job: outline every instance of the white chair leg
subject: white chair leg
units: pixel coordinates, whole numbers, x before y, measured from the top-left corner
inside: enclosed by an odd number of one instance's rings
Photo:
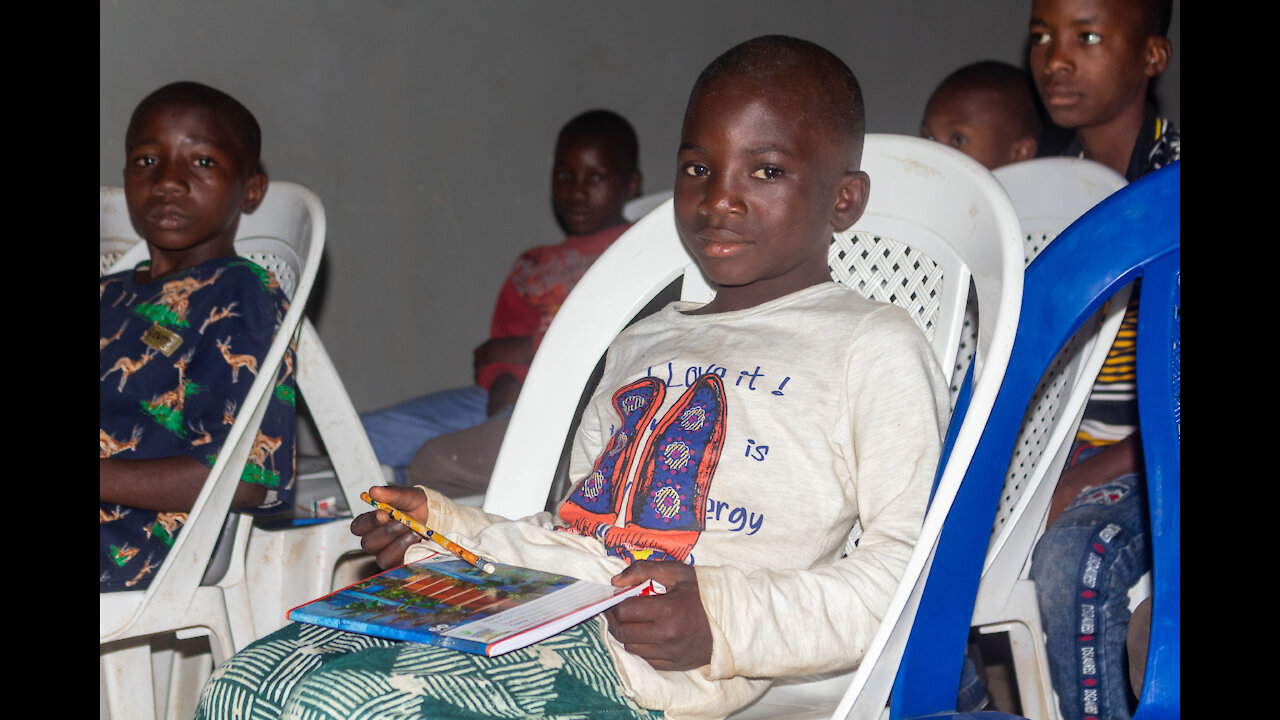
[[[108,709],[113,720],[156,720],[156,707],[152,677],[150,640],[145,637],[100,646],[100,657],[102,680],[106,688]]]
[[[177,641],[170,670],[164,716],[165,720],[189,720],[194,716],[200,692],[213,670],[212,652],[206,638],[193,638]]]
[[[1060,720],[1060,714],[1049,670],[1043,630],[1040,624],[1034,584],[1029,579],[1015,582],[1003,614],[1010,620],[978,626],[983,634],[1002,632],[1008,633],[1018,696],[1023,716],[1031,720]]]

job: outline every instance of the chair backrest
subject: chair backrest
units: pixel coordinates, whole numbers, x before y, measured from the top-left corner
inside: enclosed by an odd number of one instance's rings
[[[1048,507],[1053,483],[1043,482],[1060,474],[1094,381],[1118,331],[1131,289],[1122,287],[1105,309],[1099,311],[1076,332],[1053,360],[1034,393],[1016,439],[998,509],[984,574],[994,571],[1003,576],[984,579],[983,591],[1003,603],[1013,582],[1024,572],[1027,558]],[[1006,190],[1018,214],[1025,241],[1023,254],[1028,265],[1066,227],[1127,183],[1122,176],[1102,164],[1078,158],[1055,157],[1035,159],[998,168],[993,174]]]
[[[285,182],[273,182],[261,206],[253,214],[242,216],[236,240],[236,251],[273,271],[291,303],[220,452],[180,534],[146,590],[144,598],[130,618],[116,618],[100,627],[102,641],[125,636],[146,616],[179,613],[188,606],[201,581],[230,509],[231,501],[269,399],[277,371],[293,338],[297,335],[320,262],[326,230],[325,214],[319,198],[302,186]],[[147,248],[132,229],[121,188],[102,187],[100,193],[101,266],[108,267],[108,253],[119,253],[106,272],[124,271],[147,257]],[[222,579],[223,584],[243,577],[243,556],[250,516],[241,516],[228,576]]]
[[[1170,349],[1169,345],[1180,262],[1180,163],[1174,163],[1112,194],[1057,237],[1028,268],[1017,338],[1000,392],[938,545],[934,576],[921,601],[894,691],[890,718],[915,717],[954,711],[959,672],[989,538],[988,530],[1017,431],[1033,391],[1055,354],[1109,298],[1140,276],[1144,279],[1139,325],[1139,404],[1148,403],[1148,414],[1142,416],[1145,464],[1169,469],[1173,478],[1148,479],[1153,528],[1160,527],[1165,548],[1156,551],[1156,613],[1171,612],[1153,620],[1152,654],[1162,660],[1148,666],[1147,687],[1160,686],[1167,704],[1170,692],[1176,707],[1178,671],[1177,586],[1177,452],[1175,411],[1172,407]],[[1162,339],[1152,344],[1141,324],[1152,314],[1164,319]],[[1164,428],[1154,443],[1147,442],[1147,420]],[[1155,395],[1164,402],[1154,409],[1144,395]],[[1150,390],[1142,382],[1154,373],[1147,366],[1158,368]],[[1153,283],[1162,288],[1148,297],[1147,287]]]
[[[1068,157],[1044,157],[1006,165],[996,169],[993,173],[1007,192],[1018,214],[1024,237],[1024,254],[1026,263],[1030,264],[1053,239],[1085,212],[1126,184],[1124,177],[1103,164],[1082,158]]]
[[[1022,284],[1022,241],[1014,209],[992,175],[965,155],[940,144],[908,136],[871,134],[866,139],[862,165],[872,179],[868,209],[852,229],[835,237],[828,257],[833,276],[871,296],[903,306],[920,324],[942,368],[954,362],[971,277],[976,286],[981,308],[974,378],[969,401],[960,403],[948,435],[949,458],[938,482],[932,506],[906,576],[844,702],[884,706],[906,631],[892,632],[900,617],[908,625],[936,536],[996,394],[1013,339]],[[675,279],[683,277],[682,298],[707,302],[714,293],[677,238],[671,202],[667,202],[640,220],[607,250],[578,283],[554,319],[535,357],[510,422],[486,496],[485,510],[502,516],[519,517],[542,509],[579,398],[565,387],[581,387],[614,337],[647,302]]]
[[[1010,305],[1016,314],[1018,280],[1011,280],[1004,242],[990,239],[1019,228],[1005,195],[987,172],[952,150],[940,154],[918,137],[869,133],[864,150],[863,167],[873,179],[868,209],[853,228],[836,236],[828,258],[834,279],[853,285],[871,297],[900,304],[920,323],[942,368],[954,363],[970,277],[977,279],[983,307],[991,308],[979,342],[980,357],[988,355],[996,318],[1007,318]],[[532,364],[496,462],[484,505],[488,511],[514,518],[543,508],[578,399],[563,391],[565,387],[581,387],[612,340],[649,300],[674,280],[683,277],[681,299],[707,302],[715,295],[675,233],[672,206],[669,200],[637,222],[588,270],[556,315]],[[1022,267],[1020,232],[1015,266]],[[919,197],[937,197],[937,202],[920,202]],[[928,172],[937,161],[943,168]]]
[[[1001,166],[993,172],[1009,196],[1018,214],[1024,237],[1024,260],[1029,264],[1052,239],[1082,214],[1126,183],[1122,175],[1099,163],[1081,158],[1061,157],[1046,157]],[[963,379],[972,356],[971,330],[967,326],[953,375],[953,385]],[[971,321],[972,309],[966,315],[966,321]]]
[[[624,218],[633,223],[643,217],[673,196],[673,191],[660,191],[639,197],[627,202],[623,211]]]

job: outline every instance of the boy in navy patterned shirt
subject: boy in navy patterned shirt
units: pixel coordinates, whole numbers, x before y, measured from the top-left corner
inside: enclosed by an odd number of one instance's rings
[[[147,243],[150,257],[135,268],[100,279],[100,591],[144,589],[172,545],[202,487],[289,305],[272,274],[235,254],[233,243],[241,213],[256,210],[267,191],[268,179],[259,166],[260,130],[250,111],[225,93],[196,83],[174,83],[151,93],[134,111],[126,135],[125,195],[132,225]],[[277,383],[233,501],[233,507],[265,512],[288,508],[292,496],[294,453],[293,363],[290,354],[277,375]]]

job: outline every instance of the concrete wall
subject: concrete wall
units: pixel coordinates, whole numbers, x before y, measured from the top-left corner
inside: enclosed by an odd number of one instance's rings
[[[263,159],[272,178],[299,182],[320,194],[328,214],[327,256],[309,310],[358,410],[368,410],[425,392],[468,384],[471,349],[486,338],[495,295],[514,258],[523,248],[560,239],[549,205],[549,172],[554,135],[564,121],[588,107],[607,107],[626,115],[638,130],[647,191],[671,189],[680,120],[691,82],[708,61],[738,41],[767,32],[800,36],[827,46],[851,66],[864,87],[869,131],[916,134],[925,100],[942,77],[961,64],[991,58],[1023,65],[1030,3],[1025,0],[988,0],[960,3],[937,0],[731,0],[616,2],[576,0],[399,0],[176,3],[159,0],[103,0],[100,5],[100,184],[121,185],[124,131],[130,111],[146,93],[179,78],[200,81],[232,93],[256,114],[264,130]],[[1179,120],[1179,22],[1174,16],[1174,61],[1157,86],[1164,114]]]

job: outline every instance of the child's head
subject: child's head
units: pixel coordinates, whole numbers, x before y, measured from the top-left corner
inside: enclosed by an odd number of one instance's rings
[[[568,235],[586,235],[624,223],[623,210],[626,203],[640,194],[641,175],[638,169],[638,140],[632,126],[619,114],[606,110],[591,110],[576,116],[561,129],[556,142],[552,181],[552,203],[557,222]]]
[[[1030,66],[1033,77],[1048,114],[1057,125],[1078,130],[1107,127],[1123,116],[1141,123],[1149,82],[1167,67],[1172,47],[1166,36],[1172,13],[1172,0],[1033,0],[1030,24]],[[1133,143],[1134,138],[1117,138],[1118,142]]]
[[[859,168],[864,138],[864,110],[860,88],[854,75],[839,58],[816,44],[785,36],[764,36],[737,45],[712,62],[696,80],[690,96],[682,128],[674,192],[677,229],[683,242],[718,291],[709,311],[744,309],[830,279],[826,259],[833,232],[851,227],[864,210],[871,181]]]
[[[1035,157],[1040,129],[1040,122],[1033,96],[1033,85],[1027,73],[1011,65],[995,61],[984,61],[965,66],[948,75],[932,94],[926,106],[920,130],[920,136],[955,147],[990,169]]]
[[[150,247],[153,277],[194,266],[213,258],[234,254],[234,240],[241,213],[255,211],[265,195],[268,181],[259,164],[261,137],[257,121],[245,107],[225,93],[194,82],[180,82],[161,87],[142,100],[132,114],[126,134],[126,165],[123,172],[127,205],[134,228]]]

